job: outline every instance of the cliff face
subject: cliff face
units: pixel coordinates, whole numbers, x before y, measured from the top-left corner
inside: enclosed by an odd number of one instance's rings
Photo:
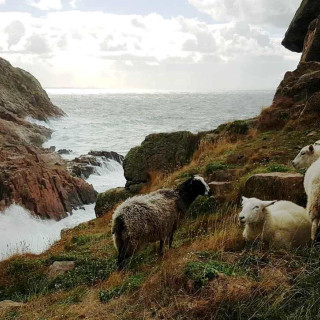
[[[45,127],[33,124],[25,120],[27,116],[40,120],[44,120],[65,115],[62,110],[54,106],[38,81],[29,73],[20,69],[12,67],[9,62],[0,58],[0,210],[14,203],[20,204],[41,217],[60,219],[77,206],[94,202],[96,197],[93,187],[81,179],[71,176],[67,170],[60,156],[41,148],[42,143],[50,137],[51,131]]]

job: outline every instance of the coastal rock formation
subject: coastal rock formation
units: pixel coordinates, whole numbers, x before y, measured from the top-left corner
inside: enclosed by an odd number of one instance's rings
[[[151,172],[170,172],[188,163],[198,146],[200,139],[200,135],[195,135],[190,132],[182,131],[183,132],[166,133],[152,134],[146,137],[140,146],[131,149],[125,158],[123,166],[124,166],[124,173],[127,180],[127,185],[143,183],[149,181]]]
[[[41,217],[59,219],[63,217],[75,207],[94,202],[96,197],[93,187],[81,179],[75,178],[68,172],[62,159],[56,154],[41,148],[42,143],[50,137],[51,131],[45,127],[28,122],[25,118],[29,117],[40,120],[44,120],[64,115],[63,111],[53,105],[38,81],[29,73],[20,69],[12,67],[10,63],[0,58],[0,210],[14,203],[19,204]]]
[[[303,181],[303,175],[296,173],[289,173],[273,172],[275,173],[256,174],[249,178],[246,183],[243,190],[242,194],[247,197],[253,197],[264,200],[286,200],[291,201],[297,204],[302,206],[306,204],[306,195],[304,190]]]
[[[304,42],[304,46],[302,56],[300,62],[316,61],[320,61],[320,19],[318,18],[317,18],[311,22],[308,29],[308,32],[305,38]]]
[[[302,52],[305,38],[307,34],[310,23],[320,15],[320,2],[317,0],[303,0],[292,21],[286,33],[284,40],[282,41],[282,45],[288,49],[295,52]]]
[[[113,160],[117,162],[122,165],[124,158],[123,156],[115,152],[111,151],[112,152],[104,151],[90,151],[87,155],[83,155],[74,159],[74,160],[68,162],[67,165],[68,170],[74,175],[81,178],[87,178],[91,175],[96,172],[97,168],[102,167],[108,160]]]

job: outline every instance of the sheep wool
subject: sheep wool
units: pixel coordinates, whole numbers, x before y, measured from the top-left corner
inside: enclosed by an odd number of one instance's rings
[[[243,234],[244,239],[249,242],[253,242],[259,240],[273,248],[280,249],[289,249],[292,247],[300,247],[308,245],[310,241],[311,226],[311,222],[305,209],[289,201],[264,201],[254,198],[246,199],[248,198],[243,197],[243,208],[239,216],[240,222],[245,224],[245,228]]]

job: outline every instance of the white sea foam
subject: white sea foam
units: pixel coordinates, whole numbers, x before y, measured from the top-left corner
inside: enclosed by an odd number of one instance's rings
[[[25,253],[29,252],[38,254],[46,250],[56,241],[60,239],[60,233],[62,229],[72,228],[81,223],[91,220],[95,218],[94,205],[90,205],[84,206],[84,210],[80,209],[75,211],[66,218],[59,221],[49,220],[41,220],[41,219],[31,215],[27,210],[17,205],[12,205],[3,212],[0,212],[0,233],[1,237],[0,246],[0,260],[6,259],[12,255]]]

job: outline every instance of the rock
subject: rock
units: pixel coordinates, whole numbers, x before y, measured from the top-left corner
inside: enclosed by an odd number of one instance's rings
[[[21,69],[12,67],[10,63],[0,57],[0,112],[5,111],[15,115],[20,118],[31,117],[38,120],[45,120],[51,117],[58,117],[66,114],[60,109],[52,104],[46,92],[42,88],[39,82],[29,73]]]
[[[90,151],[88,154],[95,157],[102,157],[106,159],[107,160],[113,160],[117,162],[122,165],[124,160],[124,156],[121,155],[113,151]]]
[[[305,38],[308,31],[308,28],[311,22],[319,16],[320,12],[320,2],[317,0],[303,0],[292,21],[286,33],[283,42],[282,40],[282,45],[288,49],[295,52],[302,52]]]
[[[26,304],[19,302],[17,302],[9,300],[2,300],[4,301],[0,301],[0,310],[6,309],[19,308],[24,306]]]
[[[264,200],[286,200],[291,201],[299,205],[305,206],[306,202],[306,197],[303,184],[304,177],[300,174],[296,173],[292,173],[274,172],[275,173],[256,174],[249,178],[245,184],[242,194],[247,197],[255,197]]]
[[[63,165],[57,160],[61,159],[58,155],[36,147],[18,145],[13,146],[0,146],[0,210],[14,203],[18,204],[23,206],[32,212],[44,218],[50,218],[59,219],[66,216],[67,212],[71,212],[73,208],[86,204],[95,202],[96,197],[96,193],[91,185],[87,184],[84,180],[71,176]]]
[[[278,101],[282,99],[292,99],[293,104],[291,106],[298,103],[306,103],[315,93],[320,92],[320,62],[305,62],[298,65],[297,69],[291,72],[287,72],[283,80],[277,89],[274,99],[274,105]]]
[[[75,262],[73,261],[55,261],[49,268],[48,277],[50,278],[54,278],[69,271],[74,270],[75,266]]]
[[[98,195],[95,207],[95,211],[96,217],[100,217],[107,213],[115,207],[115,205],[119,203],[124,201],[130,197],[131,197],[135,194],[132,193],[128,190],[124,188],[114,188],[116,189],[111,189],[103,193],[98,194]]]
[[[56,152],[60,155],[68,155],[72,153],[72,150],[68,149],[60,149]]]
[[[226,200],[232,191],[234,187],[233,183],[231,182],[226,181],[222,182],[214,181],[208,184],[211,192],[215,199],[222,202]]]
[[[180,167],[188,163],[198,146],[200,139],[200,135],[195,135],[190,132],[183,131],[181,132],[152,134],[146,137],[146,138],[141,145],[130,150],[124,160],[124,172],[127,183],[134,184],[144,183],[150,180],[150,174],[153,172],[160,172],[164,173],[171,172]]]
[[[74,175],[78,177],[87,179],[91,175],[97,171],[97,167],[101,167],[105,165],[108,160],[113,160],[117,162],[122,165],[124,158],[123,156],[115,152],[111,151],[112,152],[106,151],[90,151],[87,155],[83,155],[78,157],[71,161],[68,161],[67,166],[68,170]]]
[[[318,18],[317,18],[310,23],[307,35],[306,35],[304,43],[303,51],[300,62],[318,61],[319,63],[320,59],[320,19]]]
[[[208,179],[206,179],[210,182],[212,181],[221,182],[225,182],[236,181],[241,174],[245,170],[241,169],[228,169],[226,170],[218,170],[208,175]]]
[[[13,68],[10,63],[0,58],[0,211],[14,203],[21,205],[43,218],[50,218],[59,219],[66,216],[67,212],[71,212],[73,208],[95,202],[96,194],[92,186],[80,179],[74,177],[66,170],[65,163],[59,155],[52,153],[53,149],[44,149],[40,147],[51,135],[51,129],[27,121],[25,117],[31,117],[38,120],[43,120],[64,115],[63,111],[53,105],[38,81],[29,73],[17,68]]]

